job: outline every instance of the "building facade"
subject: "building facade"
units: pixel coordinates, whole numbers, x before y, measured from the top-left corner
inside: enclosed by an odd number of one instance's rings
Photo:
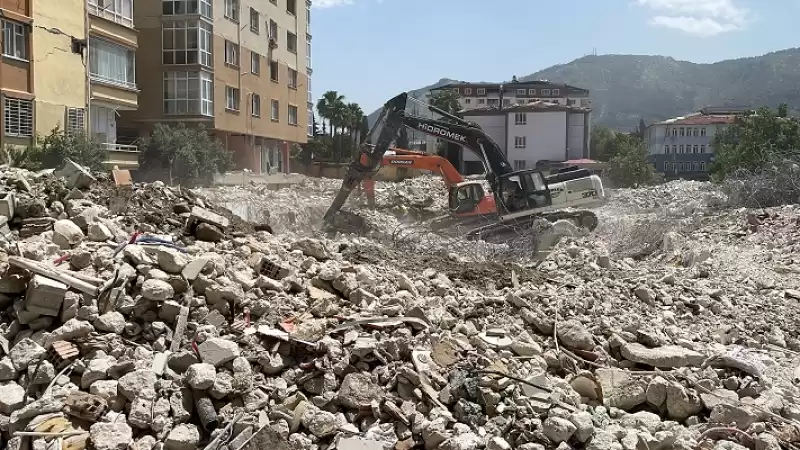
[[[124,123],[140,136],[147,135],[157,123],[173,123],[202,124],[224,143],[226,149],[232,152],[238,168],[260,173],[272,168],[286,168],[290,144],[307,142],[311,103],[311,39],[310,28],[311,2],[304,0],[137,0],[134,18],[140,37],[136,63],[136,82],[141,92],[139,110],[123,113]]]
[[[570,106],[541,101],[539,102],[500,108],[473,109],[464,112],[464,119],[477,123],[491,137],[496,141],[515,170],[531,169],[548,162],[560,162],[583,158],[588,155],[589,141],[591,130],[591,108]],[[467,174],[483,173],[484,169],[480,158],[470,152],[464,152],[462,171]]]
[[[29,146],[34,142],[36,135],[36,128],[34,112],[35,95],[34,70],[34,60],[31,36],[33,28],[33,15],[32,0],[13,1],[3,0],[0,4],[0,10],[2,14],[3,34],[2,64],[0,64],[0,87],[2,91],[2,104],[3,132],[0,141],[0,146],[13,145]]]
[[[542,80],[524,82],[514,81],[507,83],[471,83],[465,82],[453,83],[433,89],[432,91],[451,89],[459,94],[462,110],[497,107],[507,107],[517,104],[524,104],[538,102],[550,102],[565,106],[591,107],[591,99],[588,90],[565,84],[560,84]]]
[[[735,122],[735,114],[706,114],[701,112],[693,115],[675,118],[656,123],[648,127],[646,134],[651,161],[657,170],[664,174],[667,178],[708,179],[710,166],[714,159],[714,151],[712,144],[715,135]]]

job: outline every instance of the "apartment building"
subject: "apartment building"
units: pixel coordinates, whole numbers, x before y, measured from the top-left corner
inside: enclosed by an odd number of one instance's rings
[[[202,124],[213,132],[234,155],[238,168],[261,173],[271,167],[286,170],[290,145],[307,141],[310,131],[311,85],[311,41],[310,28],[311,2],[302,0],[137,0],[134,18],[140,37],[136,63],[136,83],[141,91],[139,110],[123,114],[126,126],[134,128],[139,136],[148,134],[156,123],[173,123]]]
[[[2,103],[3,131],[0,135],[0,146],[13,145],[28,146],[35,140],[34,106],[35,97],[33,51],[31,44],[31,33],[33,29],[33,17],[32,0],[9,1],[3,0],[0,4],[3,29],[2,58],[0,65],[0,89],[2,89]]]
[[[714,159],[714,153],[712,142],[716,134],[735,123],[735,112],[717,108],[713,109],[705,109],[691,115],[670,119],[650,125],[646,131],[646,135],[651,161],[659,172],[664,173],[667,178],[707,179],[709,175],[709,168]]]
[[[451,89],[459,93],[461,108],[465,110],[480,108],[507,107],[518,104],[524,104],[538,102],[548,102],[566,106],[591,107],[591,98],[588,90],[565,84],[556,83],[544,80],[520,82],[515,80],[508,83],[473,83],[465,82],[453,83],[433,89],[432,91]]]
[[[515,170],[530,169],[547,162],[560,162],[579,159],[587,157],[591,130],[591,109],[587,107],[565,105],[549,102],[540,101],[535,103],[521,104],[504,108],[488,108],[467,110],[463,114],[465,119],[477,123],[491,137],[496,141]],[[483,173],[484,169],[480,157],[470,152],[463,152],[462,173],[469,174]]]

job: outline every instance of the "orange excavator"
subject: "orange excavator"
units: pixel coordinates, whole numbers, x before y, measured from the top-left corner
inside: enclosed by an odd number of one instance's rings
[[[477,186],[483,192],[479,181],[467,181],[456,169],[449,160],[437,155],[432,155],[421,152],[397,148],[390,148],[384,155],[379,166],[401,167],[425,170],[441,174],[451,196],[458,196],[458,192],[466,187]],[[478,197],[475,203],[468,208],[459,208],[451,211],[455,216],[466,217],[492,215],[496,213],[496,206],[494,196],[488,193]],[[370,207],[374,207],[376,203],[375,198],[375,180],[369,175],[362,181],[362,188]]]

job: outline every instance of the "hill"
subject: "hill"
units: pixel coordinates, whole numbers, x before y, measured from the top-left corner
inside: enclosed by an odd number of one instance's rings
[[[595,55],[582,57],[566,64],[557,65],[520,78],[523,81],[545,79],[589,89],[593,100],[593,117],[594,123],[628,131],[634,129],[641,117],[648,123],[686,114],[705,106],[743,105],[756,107],[763,106],[775,107],[781,103],[788,103],[793,111],[800,111],[800,48],[792,48],[759,56],[702,64],[676,60],[670,57],[645,55]],[[416,98],[423,98],[429,89],[449,83],[451,79],[443,79],[435,84],[413,91]],[[369,117],[374,120],[375,112]]]

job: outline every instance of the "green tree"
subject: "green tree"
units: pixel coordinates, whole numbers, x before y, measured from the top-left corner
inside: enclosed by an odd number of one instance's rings
[[[711,144],[715,154],[715,161],[712,167],[712,171],[717,179],[723,179],[732,174],[742,171],[757,172],[769,167],[785,165],[785,161],[800,162],[800,123],[797,119],[788,117],[788,107],[784,104],[775,110],[765,107],[754,112],[737,116],[735,123],[723,131],[716,134]]]
[[[636,139],[629,138],[627,139],[618,139],[615,145],[615,153],[609,162],[609,170],[608,175],[614,186],[618,188],[632,187],[655,184],[662,180],[662,176],[656,171],[654,166],[650,163],[648,158],[649,154],[645,143]]]
[[[635,138],[640,140],[644,140],[647,127],[647,126],[643,118],[640,118],[639,123],[637,127],[630,135]]]
[[[395,142],[395,147],[403,149],[409,149],[410,143],[408,133],[406,127],[402,127]]]
[[[356,137],[359,131],[361,119],[364,115],[362,108],[356,103],[347,103],[345,116],[346,120],[346,126],[348,130],[349,140],[353,147],[357,141]],[[354,148],[350,150],[354,155],[355,151]]]
[[[318,101],[316,106],[319,114],[323,121],[327,120],[330,132],[330,136],[334,137],[334,123],[337,119],[345,100],[345,97],[336,91],[326,91]]]
[[[155,127],[151,136],[145,139],[141,148],[140,159],[140,172],[157,177],[161,175],[167,178],[170,184],[177,182],[181,184],[191,185],[210,184],[216,174],[221,173],[232,167],[232,158],[230,153],[225,150],[221,142],[213,138],[202,125],[196,128],[190,128],[182,123],[173,126],[158,123]]]
[[[592,128],[590,139],[590,158],[594,160],[607,162],[613,158],[617,141],[617,137],[620,133],[615,132],[609,128],[601,126],[596,126]]]
[[[369,126],[368,117],[365,115],[362,117],[360,125],[359,140],[360,143],[364,143],[364,142],[367,137],[369,133],[370,128]]]
[[[26,149],[23,154],[7,150],[8,160],[15,160],[18,166],[33,170],[59,168],[69,159],[90,169],[98,171],[104,170],[104,163],[107,159],[108,153],[99,143],[91,139],[84,132],[67,132],[57,127],[48,135],[37,137],[36,146]]]

